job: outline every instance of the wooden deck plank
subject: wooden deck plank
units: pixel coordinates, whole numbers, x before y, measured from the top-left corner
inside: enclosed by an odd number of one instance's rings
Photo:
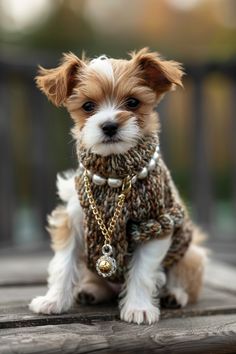
[[[52,255],[50,252],[29,253],[7,254],[5,255],[0,252],[0,286],[33,285],[42,285],[46,283],[47,275],[47,268]],[[236,268],[225,263],[219,262],[213,257],[211,257],[206,266],[206,276],[205,274],[206,283],[214,287],[225,289],[236,293]]]
[[[192,353],[212,353],[217,354],[236,353],[236,314],[234,315],[219,315],[215,317],[204,316],[182,319],[164,319],[155,325],[149,326],[129,324],[118,321],[93,321],[88,324],[72,324],[41,326],[29,328],[13,329],[5,329],[1,331],[1,337],[0,350],[1,354],[22,353],[52,354],[53,353],[92,353],[96,352],[103,353],[125,353],[130,354],[134,352],[142,354],[149,353]]]
[[[45,285],[41,286],[27,286],[23,285],[25,286],[20,286],[0,287],[0,310],[9,304],[9,306],[11,306],[15,304],[23,305],[30,301],[32,298],[38,295],[44,295],[47,289]]]
[[[230,266],[227,264],[211,259],[212,260],[208,262],[206,269],[205,276],[205,283],[209,284],[212,287],[219,289],[223,289],[227,291],[231,292],[236,295],[236,267]]]
[[[47,277],[47,268],[51,257],[50,253],[46,253],[32,254],[33,253],[25,254],[20,252],[15,254],[8,254],[4,255],[0,253],[0,286],[17,285],[21,285],[25,284],[34,285],[45,284]]]
[[[30,311],[29,310],[27,305],[34,296],[44,294],[47,288],[43,287],[9,287],[7,288],[2,288],[0,294],[0,328],[25,327],[54,324],[73,323],[77,322],[86,323],[99,318],[103,321],[105,320],[118,319],[119,315],[117,303],[92,306],[76,306],[66,314],[49,316],[35,314]],[[185,309],[169,310],[162,310],[162,318],[181,318],[198,316],[236,313],[236,297],[223,291],[218,291],[218,290],[205,287],[199,302],[193,305],[188,305]]]
[[[49,316],[43,315],[37,315],[30,312],[27,305],[34,296],[46,294],[46,269],[51,255],[46,254],[34,255],[30,254],[16,257],[3,256],[0,260],[0,354],[23,353],[93,353],[97,352],[102,353],[144,353],[212,353],[216,354],[227,353],[236,353],[236,277],[235,268],[211,260],[207,266],[204,290],[198,303],[179,310],[162,310],[160,322],[152,326],[139,326],[119,321],[119,313],[117,303],[92,306],[76,306],[66,314]]]

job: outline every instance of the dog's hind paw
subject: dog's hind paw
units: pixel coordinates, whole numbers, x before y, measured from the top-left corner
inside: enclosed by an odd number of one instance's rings
[[[79,303],[83,305],[89,305],[94,304],[96,303],[96,299],[94,295],[89,293],[85,291],[80,291],[77,298]]]
[[[174,295],[176,299],[178,304],[180,304],[181,307],[185,307],[187,305],[188,301],[188,295],[184,289],[180,288],[173,288],[171,291],[173,295]]]
[[[124,305],[121,310],[120,314],[120,318],[125,321],[127,322],[141,324],[149,324],[149,325],[159,321],[160,316],[160,312],[159,308],[154,306],[155,305],[150,304],[149,306],[140,307],[140,308],[133,305]]]
[[[88,304],[94,304],[101,303],[105,301],[109,301],[113,296],[114,294],[111,288],[108,286],[102,283],[96,282],[89,282],[81,285],[78,290],[77,301],[83,305]]]
[[[188,294],[181,288],[173,288],[167,292],[160,300],[161,306],[165,308],[182,308],[186,306],[188,302]]]

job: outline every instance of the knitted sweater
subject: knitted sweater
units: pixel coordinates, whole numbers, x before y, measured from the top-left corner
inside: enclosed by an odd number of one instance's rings
[[[117,223],[111,242],[117,264],[117,270],[109,280],[114,281],[123,281],[128,262],[138,244],[150,240],[163,238],[172,235],[172,242],[168,252],[163,262],[163,266],[167,270],[183,256],[189,246],[193,230],[192,224],[185,210],[166,166],[160,156],[157,162],[155,170],[151,171],[145,179],[137,179],[126,199],[122,213]],[[78,152],[80,160],[86,169],[103,177],[121,178],[138,174],[149,162],[158,144],[158,137],[154,135],[140,140],[139,144],[124,154],[110,155],[105,157],[91,153],[80,147]],[[91,270],[95,270],[97,260],[101,255],[101,249],[104,242],[104,237],[101,232],[94,217],[86,195],[84,184],[83,175],[81,174],[76,177],[76,187],[81,205],[84,211],[84,224],[87,261],[88,266]],[[99,210],[103,216],[106,226],[113,215],[118,196],[121,192],[121,188],[112,188],[107,185],[99,186],[91,183],[92,192]]]

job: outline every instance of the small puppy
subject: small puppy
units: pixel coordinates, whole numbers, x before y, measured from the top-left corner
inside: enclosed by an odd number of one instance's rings
[[[159,151],[159,121],[155,108],[165,93],[182,84],[181,79],[183,74],[180,64],[173,61],[165,61],[156,53],[145,48],[135,53],[131,53],[130,60],[121,60],[108,58],[104,55],[92,60],[80,59],[71,53],[64,55],[61,65],[54,69],[41,68],[36,79],[37,85],[53,104],[66,107],[74,122],[73,135],[76,142],[79,167],[77,171],[72,171],[58,176],[57,185],[62,204],[55,209],[49,217],[49,229],[55,254],[49,266],[48,290],[45,296],[35,297],[29,306],[35,313],[56,314],[69,310],[76,300],[85,303],[99,303],[110,299],[115,295],[120,294],[120,316],[124,321],[150,324],[158,321],[160,314],[158,305],[160,297],[163,305],[182,307],[197,300],[201,289],[205,258],[205,251],[197,244],[202,237],[201,233],[189,218]]]

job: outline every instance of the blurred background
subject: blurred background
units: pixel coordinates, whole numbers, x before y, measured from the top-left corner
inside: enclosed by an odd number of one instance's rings
[[[105,54],[116,57],[126,57],[128,51],[146,46],[161,53],[164,57],[182,62],[185,68],[184,89],[169,94],[158,108],[162,124],[162,152],[193,217],[209,234],[208,242],[226,261],[235,262],[236,240],[236,45],[236,2],[232,0],[48,0],[0,0],[0,196],[0,247],[3,252],[11,249],[15,251],[48,248],[49,239],[45,231],[46,216],[56,204],[55,179],[57,172],[76,166],[74,143],[70,135],[71,121],[66,111],[53,107],[35,87],[34,80],[38,64],[48,67],[56,66],[63,52],[71,51],[78,55],[84,50],[89,57]]]

